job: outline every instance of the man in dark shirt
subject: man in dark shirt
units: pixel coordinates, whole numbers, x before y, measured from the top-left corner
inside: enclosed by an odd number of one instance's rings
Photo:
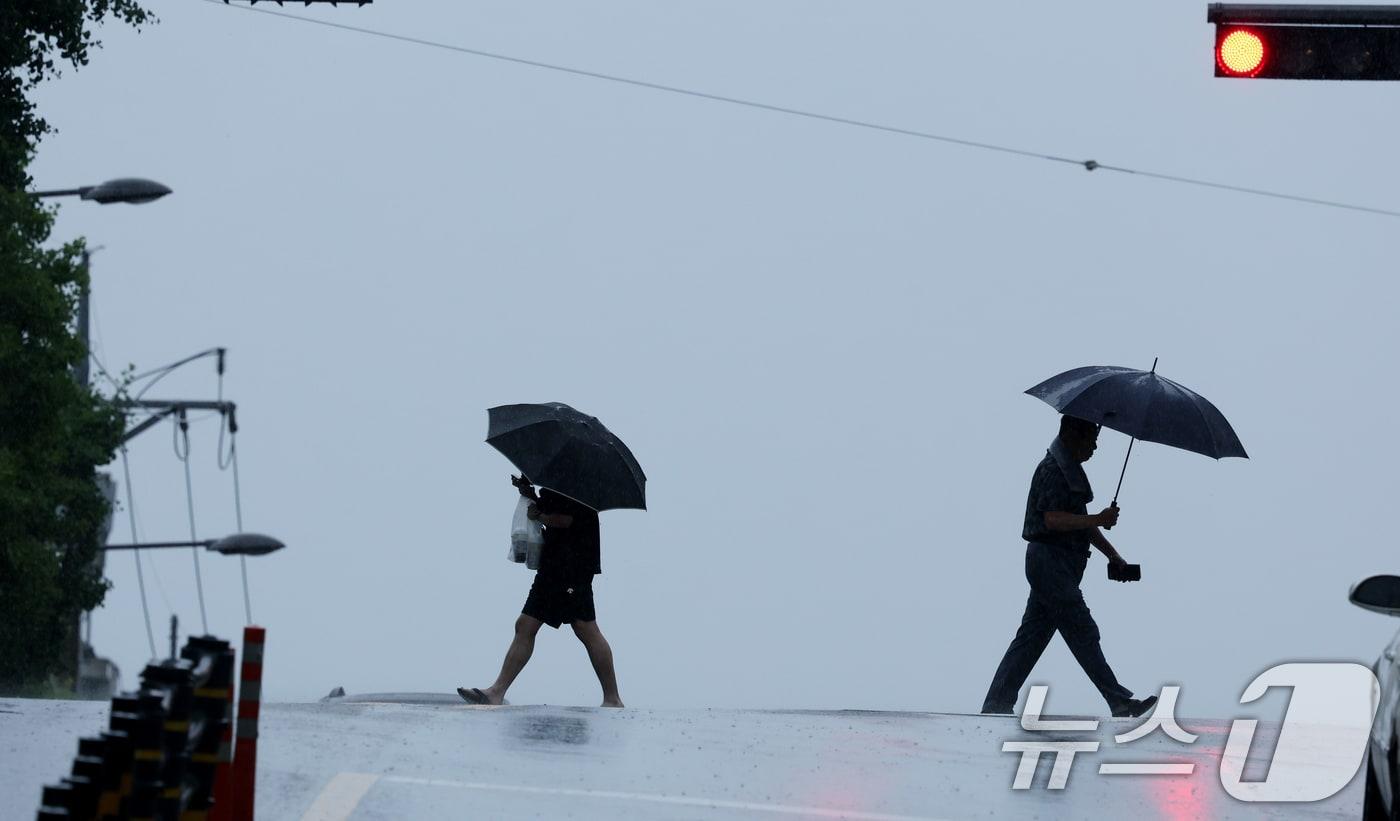
[[[1093,494],[1082,465],[1096,450],[1099,425],[1069,416],[1062,416],[1059,434],[1034,472],[1028,497],[1022,536],[1028,543],[1024,570],[1031,589],[1022,622],[997,670],[982,707],[982,713],[1012,713],[1021,687],[1057,630],[1061,634],[1078,662],[1107,702],[1113,716],[1139,716],[1151,709],[1157,698],[1137,699],[1117,681],[1100,648],[1100,633],[1079,588],[1093,545],[1114,565],[1125,562],[1099,528],[1117,524],[1120,509],[1115,504],[1091,516],[1086,511]]]
[[[545,623],[556,629],[568,622],[585,647],[603,690],[603,707],[623,707],[617,685],[610,646],[597,626],[591,578],[601,572],[599,522],[597,512],[579,502],[545,488],[538,494],[524,476],[511,479],[522,495],[533,500],[528,516],[544,525],[544,544],[537,573],[522,611],[515,624],[515,634],[495,683],[486,688],[458,688],[459,695],[469,703],[501,705],[508,689],[532,655],[536,635]]]
[[[542,489],[535,503],[536,513],[534,517],[539,520],[544,517],[567,516],[573,521],[565,526],[546,526],[544,535],[545,547],[540,556],[539,574],[548,579],[562,581],[566,587],[591,585],[592,576],[601,573],[600,558],[600,532],[598,514],[589,507],[548,489]]]

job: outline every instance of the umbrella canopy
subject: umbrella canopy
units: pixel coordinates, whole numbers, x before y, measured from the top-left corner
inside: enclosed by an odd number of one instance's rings
[[[1248,457],[1232,427],[1216,407],[1203,397],[1175,382],[1155,373],[1155,359],[1151,372],[1114,366],[1087,366],[1066,371],[1025,391],[1066,415],[1097,423],[1132,436],[1113,500],[1116,504],[1134,442],[1139,439],[1163,444],[1212,457]]]
[[[1026,393],[1042,400],[1064,414],[1097,423],[1137,439],[1159,443],[1218,459],[1224,457],[1248,457],[1246,452],[1230,424],[1215,406],[1203,397],[1173,381],[1151,371],[1112,366],[1090,366],[1069,370],[1028,389]]]
[[[487,442],[503,454],[532,482],[567,496],[598,511],[624,508],[645,509],[645,474],[628,447],[598,420],[562,403],[504,405],[489,409]]]

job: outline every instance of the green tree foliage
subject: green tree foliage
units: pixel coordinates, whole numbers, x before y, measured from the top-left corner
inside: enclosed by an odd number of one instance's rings
[[[92,29],[108,18],[138,26],[153,19],[131,0],[0,0],[0,688],[11,690],[70,670],[75,613],[100,605],[107,586],[95,564],[98,534],[109,508],[95,481],[96,468],[112,460],[125,421],[111,402],[73,380],[72,369],[88,355],[74,328],[78,297],[87,284],[81,262],[82,240],[48,249],[54,212],[23,192],[33,185],[27,170],[41,137],[50,130],[28,97],[39,83],[58,74],[62,65],[83,66],[97,43]]]

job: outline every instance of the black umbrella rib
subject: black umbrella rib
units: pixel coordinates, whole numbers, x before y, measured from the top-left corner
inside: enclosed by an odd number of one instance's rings
[[[1215,452],[1211,456],[1218,461],[1222,458],[1221,454],[1223,450],[1216,436],[1216,432],[1209,418],[1199,403],[1192,402],[1193,405],[1200,416],[1208,434],[1210,436],[1212,445]],[[1201,402],[1208,402],[1201,396]]]

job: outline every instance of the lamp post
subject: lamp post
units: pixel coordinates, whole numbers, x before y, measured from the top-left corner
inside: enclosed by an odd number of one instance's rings
[[[75,196],[105,205],[114,203],[143,204],[156,200],[172,192],[168,186],[148,179],[140,178],[116,178],[99,184],[69,189],[59,189],[29,192],[29,196],[35,199]],[[91,252],[83,250],[81,264],[85,282],[79,296],[78,317],[78,333],[84,348],[84,355],[74,374],[75,379],[85,388],[90,384],[90,291],[88,284]],[[77,661],[74,670],[75,692],[81,675],[83,643],[81,625],[83,614],[79,613],[74,631]]]
[[[171,192],[171,188],[154,180],[137,177],[119,177],[100,184],[28,192],[33,199],[55,198],[59,196],[74,196],[103,205],[122,203],[129,205],[141,205],[161,198]],[[93,252],[83,249],[83,289],[78,296],[78,339],[83,340],[83,359],[74,371],[73,377],[86,389],[91,382],[91,290],[89,284]],[[83,674],[83,614],[79,613],[73,631],[77,662],[73,672],[73,685],[76,690]]]
[[[39,198],[74,196],[104,204],[122,203],[135,204],[147,203],[171,193],[172,189],[158,182],[142,178],[117,178],[97,185],[75,188],[30,192],[30,197]]]
[[[106,545],[98,549],[104,551],[170,548],[189,548],[202,547],[210,551],[225,555],[254,556],[266,555],[284,548],[285,544],[279,540],[266,535],[253,533],[238,533],[223,538],[192,541],[157,542],[150,543]]]
[[[277,539],[266,535],[253,533],[238,533],[220,539],[112,545],[106,545],[98,548],[103,551],[172,548],[188,548],[203,547],[207,550],[225,555],[252,556],[266,555],[286,547],[284,543]],[[176,642],[178,618],[173,612],[171,616],[170,659],[176,659]]]
[[[75,196],[102,204],[126,203],[131,204],[143,204],[153,201],[173,192],[170,188],[158,182],[142,178],[117,178],[95,185],[69,189],[60,189],[30,192],[30,196],[36,199],[69,196]],[[85,283],[80,295],[78,315],[78,332],[85,348],[89,348],[89,312],[90,291]],[[85,388],[89,383],[90,359],[86,355],[78,367],[76,378]],[[90,269],[90,251],[83,250],[81,266],[86,279]]]

